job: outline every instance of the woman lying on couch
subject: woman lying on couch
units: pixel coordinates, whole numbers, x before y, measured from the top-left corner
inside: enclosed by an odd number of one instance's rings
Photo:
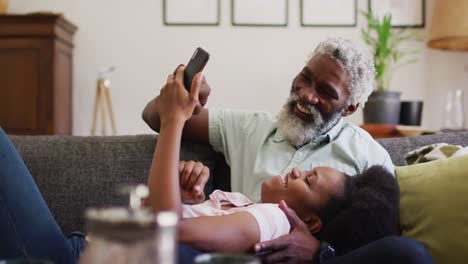
[[[182,131],[184,124],[191,116],[198,101],[199,84],[193,85],[190,95],[183,86],[183,67],[179,67],[176,74],[168,77],[166,86],[161,90],[160,96],[156,98],[155,105],[160,116],[161,127],[148,181],[150,195],[146,203],[156,211],[176,211],[182,219],[179,223],[179,242],[203,251],[253,253],[255,243],[270,240],[289,233],[291,227],[288,219],[298,216],[310,232],[333,246],[337,254],[341,255],[388,235],[398,234],[398,186],[392,174],[382,167],[372,167],[360,175],[350,177],[332,168],[324,167],[315,168],[309,171],[302,171],[297,168],[284,177],[277,176],[262,183],[261,204],[255,204],[242,194],[217,191],[210,195],[210,199],[202,204],[192,205],[183,205],[181,199],[179,169],[179,154]],[[288,206],[298,215],[291,216]],[[197,81],[202,81],[199,74]]]
[[[398,218],[398,189],[394,180],[388,173],[378,168],[373,168],[353,179],[331,168],[318,168],[305,172],[295,169],[284,179],[277,177],[264,183],[262,188],[263,202],[272,204],[251,204],[235,194],[223,193],[213,193],[220,201],[229,200],[232,204],[222,204],[218,211],[227,212],[220,215],[210,216],[200,216],[209,209],[211,215],[215,208],[202,207],[206,204],[190,206],[182,206],[180,197],[178,164],[181,131],[185,120],[190,117],[197,100],[198,85],[192,85],[192,93],[188,94],[182,84],[183,67],[179,67],[175,77],[170,75],[167,87],[161,91],[161,96],[165,99],[158,102],[162,120],[162,126],[148,182],[152,192],[146,203],[156,210],[175,210],[182,216],[199,216],[180,220],[180,241],[202,250],[211,251],[252,252],[255,244],[260,241],[280,236],[299,224],[331,244],[340,255],[376,239],[395,232]],[[84,237],[78,233],[73,234],[67,238],[61,232],[26,167],[3,131],[0,128],[0,235],[0,258],[13,258],[26,257],[50,259],[56,263],[75,263],[84,247]],[[395,259],[395,254],[401,248],[382,254],[377,243],[370,243],[374,246],[367,246],[333,259],[328,263],[354,263],[360,257],[384,263]],[[430,257],[422,253],[423,258],[419,259],[420,263],[429,263]],[[214,234],[209,232],[216,224],[221,231]],[[296,211],[301,220],[299,222],[295,213],[286,207],[286,203]],[[414,244],[408,243],[410,249],[419,250]],[[266,229],[262,229],[265,222],[269,225]],[[235,209],[232,203],[242,207]],[[277,203],[283,200],[281,204],[279,210]],[[262,217],[272,221],[261,221]],[[202,225],[204,233],[199,232]],[[202,237],[200,243],[194,242]]]

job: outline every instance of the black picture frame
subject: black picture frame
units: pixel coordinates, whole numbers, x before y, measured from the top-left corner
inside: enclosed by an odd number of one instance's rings
[[[284,4],[284,23],[263,23],[257,22],[257,23],[237,21],[236,18],[236,1],[242,1],[240,0],[231,0],[231,25],[234,26],[255,27],[287,27],[289,22],[289,0],[282,0]],[[248,0],[251,1],[256,1],[254,0]]]
[[[353,17],[353,22],[349,24],[338,23],[334,24],[325,24],[327,23],[319,24],[314,24],[306,23],[305,20],[305,14],[304,16],[305,9],[304,5],[305,6],[304,2],[310,0],[301,0],[300,3],[300,22],[302,27],[329,27],[333,28],[344,27],[356,27],[357,25],[357,19],[358,5],[357,0],[354,0],[354,3],[353,8],[354,8],[353,13],[354,19]]]
[[[168,6],[167,1],[172,1],[170,0],[164,0],[162,1],[163,7],[163,24],[167,26],[219,26],[220,24],[221,4],[221,0],[213,0],[211,1],[216,2],[217,7],[216,8],[216,21],[212,22],[199,22],[195,21],[191,22],[186,22],[169,21],[168,16],[169,11],[167,10]],[[194,0],[189,0],[192,1],[196,1]]]
[[[426,10],[426,0],[368,0],[368,12],[370,12],[374,9],[372,6],[372,2],[375,1],[402,1],[402,3],[411,3],[411,1],[419,1],[418,6],[420,6],[421,10],[421,20],[414,24],[399,24],[393,25],[393,21],[392,23],[392,27],[395,28],[423,28],[425,27],[426,13],[425,8]]]

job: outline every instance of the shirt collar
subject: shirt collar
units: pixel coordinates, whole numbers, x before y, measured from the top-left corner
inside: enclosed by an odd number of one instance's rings
[[[343,129],[343,125],[344,121],[342,116],[338,121],[326,134],[328,137],[329,142],[330,142],[336,139],[342,130]]]
[[[340,118],[336,124],[327,132],[324,134],[317,137],[307,144],[305,145],[312,144],[323,143],[327,143],[333,141],[339,134],[343,127],[343,118]],[[273,137],[273,140],[276,144],[287,140],[277,127],[275,133]]]

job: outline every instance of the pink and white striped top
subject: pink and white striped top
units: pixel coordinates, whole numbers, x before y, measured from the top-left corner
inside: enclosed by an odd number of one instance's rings
[[[260,242],[270,240],[289,233],[290,229],[290,225],[286,216],[278,206],[278,204],[266,203],[254,203],[241,193],[233,192],[224,192],[216,189],[209,197],[210,198],[201,204],[191,205],[183,205],[183,218],[187,218],[203,216],[216,216],[233,214],[233,213],[245,211],[253,215],[257,222],[260,232]],[[234,206],[225,210],[221,208],[225,205]]]

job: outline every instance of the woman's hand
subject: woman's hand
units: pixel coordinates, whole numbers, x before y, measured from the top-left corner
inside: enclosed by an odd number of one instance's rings
[[[184,122],[190,118],[195,108],[199,103],[199,94],[202,78],[202,73],[199,73],[194,77],[190,93],[185,88],[184,83],[183,85],[184,66],[179,66],[175,73],[168,76],[167,81],[163,88],[161,89],[160,94],[155,100],[156,108],[159,113],[161,121],[161,126],[163,126],[173,122]]]
[[[190,161],[180,161],[179,166],[180,183],[181,193],[181,199],[183,203],[190,204],[197,204],[202,202],[205,200],[204,189],[205,185],[209,178],[209,168],[205,166],[200,162]]]

